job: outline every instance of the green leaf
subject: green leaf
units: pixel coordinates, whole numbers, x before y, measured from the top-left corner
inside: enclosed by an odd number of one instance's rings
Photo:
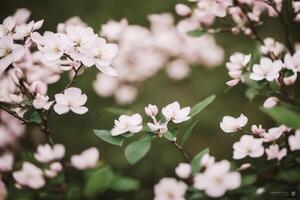
[[[129,110],[117,108],[106,108],[105,111],[106,111],[113,114],[118,115],[127,114],[131,114],[133,113]]]
[[[40,116],[37,111],[35,111],[31,114],[30,119],[30,121],[36,123],[41,123],[42,121]]]
[[[295,111],[297,110],[292,110],[282,105],[278,105],[278,106],[269,109],[263,108],[260,109],[267,114],[274,120],[279,124],[283,124],[289,127],[297,129],[300,128],[300,112]]]
[[[215,95],[211,95],[211,96],[200,102],[193,106],[191,110],[191,117],[192,117],[199,113],[200,112],[210,104],[213,102],[216,96]]]
[[[97,194],[98,193],[104,192],[109,186],[114,177],[113,173],[109,167],[104,167],[106,168],[101,168],[94,172],[90,174],[85,185],[84,190],[84,195],[87,197],[91,197]]]
[[[162,135],[164,136],[163,137],[170,141],[175,141],[175,137],[174,136],[170,131],[168,131]]]
[[[150,149],[151,147],[151,141],[153,140],[153,136],[148,136],[144,138],[143,138],[128,145],[125,149],[125,156],[127,160],[130,164],[134,164],[144,157]]]
[[[181,140],[181,144],[183,145],[189,138],[190,137],[195,126],[198,122],[199,121],[197,121],[193,123],[187,130],[184,134]]]
[[[247,175],[242,177],[242,181],[241,186],[246,186],[250,185],[256,181],[256,175]]]
[[[123,142],[124,142],[124,138],[121,136],[112,136],[110,131],[106,130],[94,130],[95,135],[97,136],[104,141],[111,144],[116,145],[122,146]]]
[[[114,177],[114,178],[111,182],[109,188],[116,191],[124,191],[122,192],[133,191],[139,189],[140,185],[139,181],[135,179],[128,177],[118,175]]]
[[[196,155],[193,159],[191,163],[192,170],[192,174],[194,175],[199,172],[200,168],[201,170],[200,162],[202,158],[204,155],[209,153],[209,149],[207,148],[203,150]]]
[[[282,171],[280,172],[278,176],[278,178],[291,182],[296,182],[300,180],[300,170],[298,169],[288,169],[290,170]]]
[[[26,99],[22,101],[21,100],[20,104],[30,106],[32,106],[32,101],[27,99]]]
[[[250,101],[254,100],[257,95],[259,95],[259,91],[255,88],[254,88],[251,87],[247,89],[245,95]]]
[[[192,37],[199,37],[204,35],[205,33],[205,31],[197,29],[198,30],[195,30],[187,32],[187,36],[188,35]]]
[[[71,185],[70,183],[68,186],[68,189],[66,193],[66,199],[69,200],[77,200],[81,199],[81,195],[79,194],[81,194],[80,187],[76,185]]]

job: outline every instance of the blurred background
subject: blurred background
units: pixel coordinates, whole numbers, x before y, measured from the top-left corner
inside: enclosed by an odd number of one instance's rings
[[[193,132],[193,139],[189,140],[185,146],[190,155],[194,155],[204,148],[209,147],[212,155],[214,155],[219,159],[231,157],[232,144],[236,136],[231,136],[222,132],[219,127],[219,123],[224,115],[238,116],[242,113],[249,117],[249,127],[251,124],[262,123],[266,128],[275,125],[258,109],[264,99],[256,99],[251,103],[245,96],[245,89],[241,84],[234,89],[228,90],[225,83],[229,78],[224,64],[213,69],[209,69],[198,66],[193,66],[191,75],[182,82],[174,82],[168,79],[164,71],[144,83],[139,93],[138,99],[130,106],[121,107],[115,104],[113,99],[105,99],[98,96],[92,87],[92,83],[95,79],[97,69],[88,69],[83,77],[79,77],[75,85],[81,89],[89,96],[87,104],[90,110],[83,116],[70,114],[61,116],[52,113],[50,125],[55,133],[53,137],[56,143],[63,143],[67,148],[67,154],[79,153],[87,147],[94,146],[99,147],[102,161],[109,164],[116,171],[120,171],[124,174],[137,178],[141,181],[141,189],[137,192],[123,193],[106,192],[98,198],[105,199],[153,199],[153,185],[158,182],[161,177],[174,176],[174,169],[179,162],[184,162],[179,152],[166,141],[155,141],[148,155],[134,166],[130,166],[125,159],[122,148],[107,144],[96,137],[93,133],[92,129],[111,129],[113,125],[113,120],[119,117],[104,110],[108,107],[115,107],[127,109],[135,112],[144,113],[144,106],[150,103],[161,107],[176,100],[183,106],[191,106],[212,94],[216,94],[217,98],[210,106],[198,115],[199,122]],[[98,33],[101,24],[105,23],[110,19],[119,20],[124,17],[128,19],[130,24],[136,24],[146,26],[150,25],[147,19],[147,14],[166,12],[174,13],[174,5],[184,1],[174,0],[84,0],[2,0],[0,10],[1,20],[14,13],[17,8],[28,8],[32,13],[32,20],[45,19],[43,30],[56,31],[56,25],[73,16],[79,16]],[[245,53],[255,52],[256,44],[251,40],[243,36],[233,36],[229,34],[216,35],[217,42],[225,49],[225,62],[231,53],[238,51]],[[276,20],[271,20],[266,27],[270,30],[271,26],[273,36],[281,41],[282,31]],[[62,79],[59,83],[51,86],[51,92],[58,91],[64,86],[66,79]],[[35,134],[34,130],[30,130],[33,141],[37,140],[39,134]],[[264,36],[269,36],[265,30],[261,30]],[[200,47],[198,51],[206,51]]]

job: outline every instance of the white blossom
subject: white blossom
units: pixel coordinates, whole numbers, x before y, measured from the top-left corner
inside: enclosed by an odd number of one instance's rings
[[[273,159],[277,159],[279,161],[284,157],[287,155],[287,149],[285,148],[279,149],[279,146],[277,144],[273,144],[271,145],[265,150],[268,158],[266,159],[270,160]]]
[[[64,93],[56,94],[55,97],[56,103],[54,106],[54,108],[55,112],[61,115],[62,114],[68,113],[70,110],[75,113],[79,114],[83,114],[87,112],[88,110],[88,108],[82,105],[86,104],[87,98],[86,94],[82,94],[82,92],[79,88],[71,87],[65,90],[64,89]]]
[[[171,178],[164,178],[160,180],[159,183],[154,186],[154,193],[155,195],[154,200],[185,200],[185,193],[187,189],[187,185],[183,182],[175,180],[177,179]]]
[[[203,173],[199,173],[195,175],[194,182],[194,187],[200,190],[204,190],[207,195],[214,198],[223,196],[226,192],[228,190],[232,190],[236,189],[240,186],[241,182],[241,177],[240,173],[236,172],[230,172],[230,164],[227,160],[223,160],[219,162],[217,162],[208,167]]]
[[[187,163],[181,163],[175,168],[175,172],[177,176],[183,179],[186,179],[190,177],[191,173],[191,165]]]
[[[29,162],[24,162],[21,170],[13,172],[13,176],[17,183],[21,185],[21,186],[25,186],[30,188],[33,189],[38,189],[42,188],[45,184],[45,180],[43,176],[43,171],[39,168],[33,164]]]
[[[162,109],[162,112],[167,121],[168,121],[172,120],[175,123],[181,123],[190,119],[191,117],[189,116],[191,108],[189,107],[180,108],[180,104],[176,101],[168,105]]]
[[[279,73],[283,66],[283,64],[281,60],[272,61],[271,59],[265,57],[260,60],[260,64],[255,64],[252,69],[253,71],[250,75],[250,79],[258,81],[266,79],[267,81],[271,81],[275,80],[279,77]]]
[[[34,158],[40,162],[44,163],[48,163],[54,161],[54,160],[58,160],[62,159],[65,154],[65,147],[61,144],[56,144],[52,147],[48,144],[44,144],[46,145],[39,145],[35,154],[34,152]]]
[[[141,115],[137,113],[138,114],[130,115],[132,116],[125,115],[121,115],[118,120],[115,120],[115,125],[113,129],[111,130],[111,134],[114,136],[120,135],[127,132],[133,133],[137,133],[142,130],[143,126],[142,125],[142,120],[143,122]]]
[[[233,154],[233,158],[239,160],[237,159],[242,159],[246,157],[247,156],[254,158],[261,157],[264,153],[264,148],[262,145],[263,141],[261,139],[257,139],[250,135],[243,135],[240,139],[240,141],[234,143],[233,146],[234,151]]]
[[[277,97],[270,97],[264,101],[263,106],[265,108],[269,108],[267,109],[275,107],[277,104],[279,100]]]
[[[99,152],[97,148],[93,147],[88,149],[87,149],[80,154],[78,155],[73,155],[71,158],[71,162],[72,166],[76,168],[77,169],[82,170],[90,168],[94,168],[97,164],[99,159]]]
[[[288,141],[291,151],[293,151],[300,150],[300,130],[297,130],[295,134],[296,135],[293,135],[289,136]]]
[[[14,157],[12,153],[6,152],[7,153],[3,153],[0,157],[0,172],[7,172],[12,170],[13,169]]]
[[[247,124],[248,120],[248,119],[245,115],[241,114],[240,117],[236,118],[229,116],[224,116],[222,120],[222,122],[220,122],[220,128],[226,133],[230,133],[235,132],[242,129],[242,127],[243,127]]]

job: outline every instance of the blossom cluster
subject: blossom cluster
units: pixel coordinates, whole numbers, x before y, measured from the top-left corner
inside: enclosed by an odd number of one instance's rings
[[[150,29],[137,25],[130,25],[126,19],[118,21],[110,20],[101,27],[100,35],[106,38],[110,41],[119,44],[119,49],[118,56],[114,59],[113,64],[119,75],[118,78],[109,77],[104,74],[99,74],[93,85],[95,90],[100,96],[105,97],[114,96],[117,103],[122,105],[132,103],[137,97],[140,83],[156,75],[158,71],[165,69],[168,76],[173,80],[178,81],[186,78],[190,73],[192,64],[199,64],[210,68],[215,67],[221,64],[224,56],[223,49],[219,46],[211,35],[207,34],[200,38],[191,37],[182,32],[174,22],[175,21],[172,15],[168,13],[152,14],[148,16],[150,23]],[[199,47],[205,49],[205,51],[199,51]]]
[[[13,153],[9,152],[3,153],[0,157],[0,170],[2,174],[11,173],[15,181],[15,186],[20,189],[25,188],[29,188],[35,190],[41,189],[47,184],[47,180],[53,179],[61,173],[64,173],[65,168],[70,166],[63,164],[62,160],[65,154],[65,147],[61,144],[56,144],[51,147],[48,143],[43,145],[39,145],[34,155],[34,161],[24,161],[22,164],[21,169],[16,169],[14,166],[14,157]],[[99,155],[99,151],[94,146],[84,151],[78,155],[72,155],[70,161],[72,167],[78,170],[84,170],[96,167],[98,165]]]

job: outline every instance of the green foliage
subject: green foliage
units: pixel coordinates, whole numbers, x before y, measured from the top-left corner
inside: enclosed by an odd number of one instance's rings
[[[206,32],[202,30],[196,29],[198,30],[189,31],[187,34],[192,37],[199,37],[203,36]]]
[[[109,189],[111,189],[117,191],[123,192],[132,191],[139,189],[140,185],[139,181],[133,178],[128,177],[119,175],[115,175],[113,179],[110,184]]]
[[[209,148],[207,148],[203,150],[196,155],[193,159],[191,163],[192,170],[192,174],[194,175],[199,172],[199,171],[201,168],[200,162],[202,158],[204,155],[209,153]]]
[[[114,176],[113,173],[109,167],[104,167],[106,168],[101,168],[89,174],[89,175],[84,188],[84,195],[87,197],[91,197],[97,194],[98,193],[104,192],[110,185],[111,181],[112,181]]]
[[[211,96],[198,103],[192,107],[191,112],[191,117],[195,116],[196,115],[209,105],[213,102],[216,96],[215,95],[211,95]]]
[[[38,112],[33,108],[29,108],[24,115],[24,118],[34,123],[41,123],[42,121],[40,116]]]
[[[294,109],[292,110],[287,107],[283,105],[279,105],[277,106],[269,109],[263,108],[260,109],[267,114],[274,120],[279,124],[283,124],[289,127],[297,129],[300,128],[300,112],[297,112],[296,109]]]
[[[170,141],[175,141],[175,137],[174,137],[173,133],[172,133],[169,131],[167,131],[167,132],[163,134],[163,137]]]
[[[95,135],[97,136],[104,141],[111,144],[121,146],[123,145],[124,139],[122,136],[112,136],[110,131],[106,130],[94,130]]]
[[[282,179],[289,182],[296,182],[300,180],[300,169],[298,168],[293,168],[295,169],[291,169],[283,171],[282,171],[278,174],[278,178],[281,179]]]
[[[247,186],[253,184],[256,180],[256,175],[252,174],[248,175],[246,175],[242,177],[242,181],[241,186]]]
[[[110,108],[106,108],[105,111],[106,111],[113,114],[118,115],[127,114],[128,115],[133,113],[129,110],[117,108],[109,107]]]
[[[127,160],[130,164],[134,164],[144,157],[150,149],[151,147],[151,141],[152,141],[154,137],[151,135],[149,135],[145,137],[128,145],[125,149],[125,156]]]
[[[184,134],[181,140],[181,144],[183,145],[190,137],[194,128],[198,122],[199,121],[197,121],[193,123],[187,130]]]

